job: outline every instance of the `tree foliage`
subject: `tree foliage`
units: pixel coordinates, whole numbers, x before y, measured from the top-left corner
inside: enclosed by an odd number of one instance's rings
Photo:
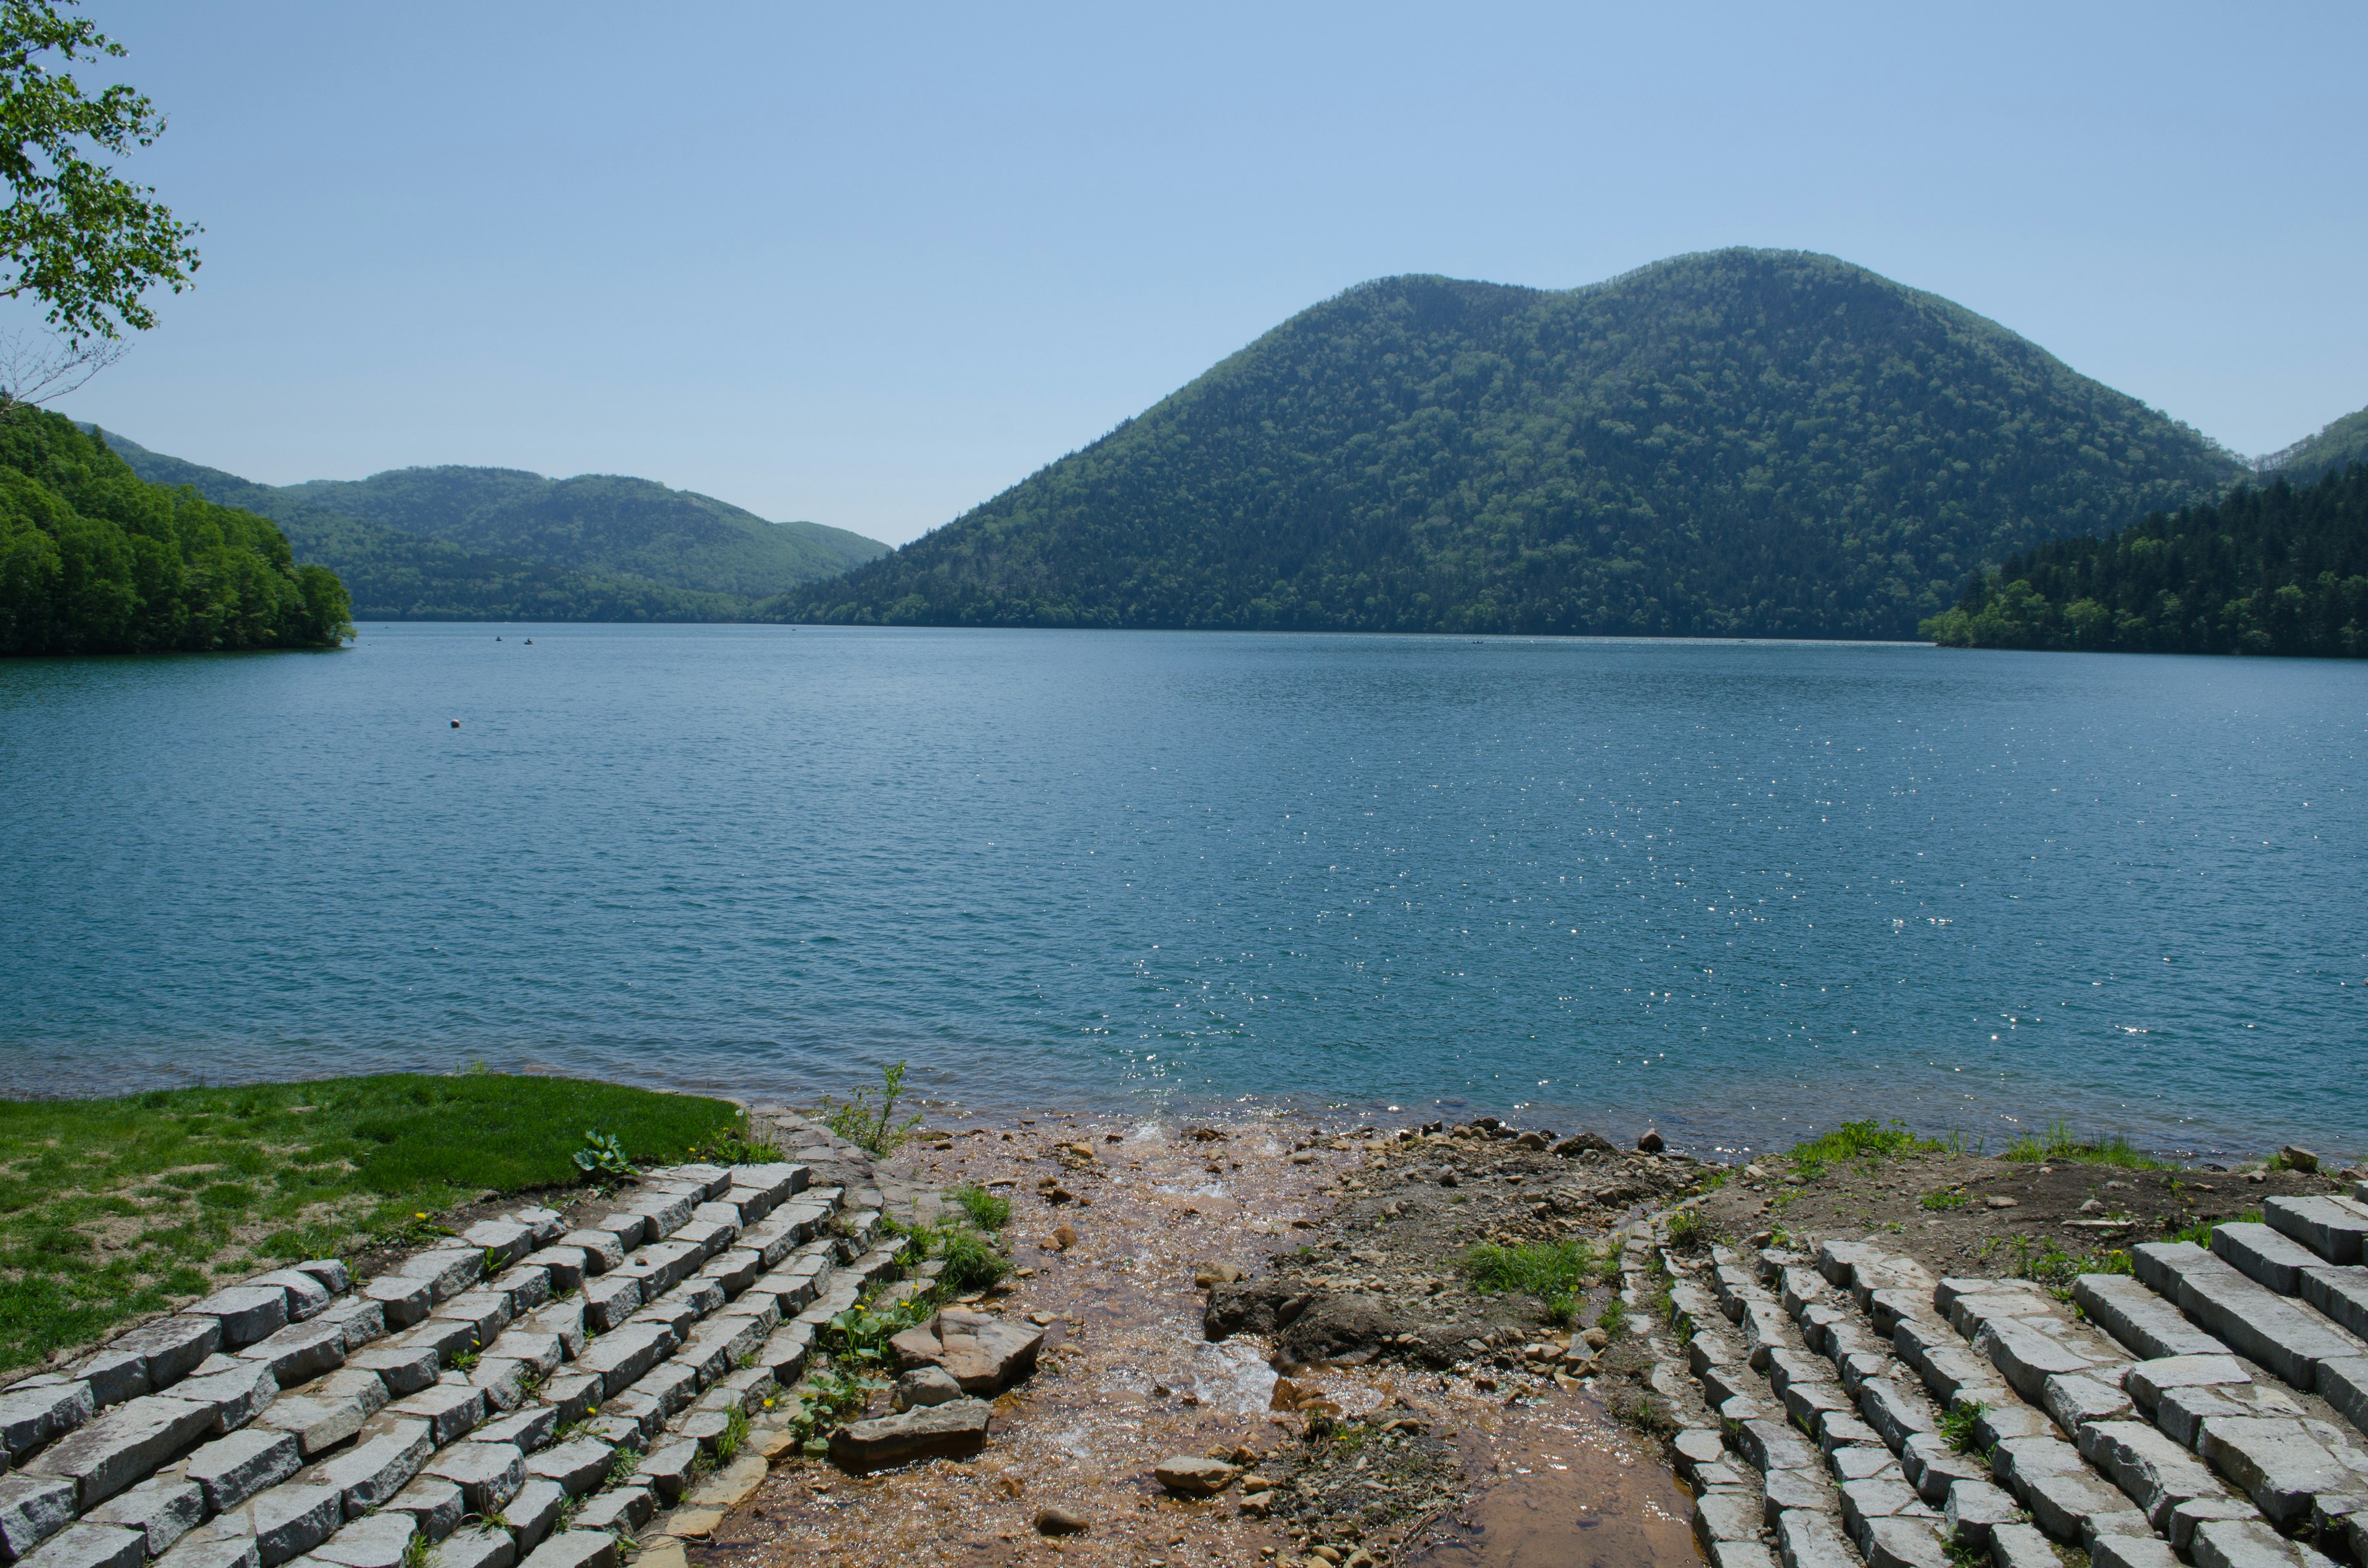
[[[92,154],[122,156],[153,143],[166,123],[148,97],[120,83],[91,97],[69,74],[51,65],[123,56],[126,51],[85,18],[68,15],[75,0],[0,0],[0,174],[13,198],[0,212],[0,296],[37,298],[47,306],[47,321],[70,345],[120,335],[120,327],[146,330],[154,321],[142,296],[154,285],[182,290],[198,267],[197,226],[178,222],[150,187],[131,184]]]
[[[270,516],[283,527],[300,559],[331,565],[350,589],[361,618],[627,621],[725,621],[785,619],[780,592],[885,552],[887,546],[844,530],[810,523],[769,523],[727,504],[642,480],[591,476],[559,482],[518,471],[476,468],[394,470],[360,482],[317,482],[277,488],[154,451],[112,434],[109,442],[145,479],[196,487],[211,499]],[[738,592],[701,585],[737,584]]]
[[[1558,293],[1418,276],[1365,284],[1292,319],[1136,418],[914,544],[808,597],[809,618],[856,622],[1869,637],[1902,637],[1951,602],[1968,572],[2052,537],[2104,531],[2148,510],[2216,494],[2245,472],[2237,460],[2191,430],[2083,376],[1991,321],[1826,256],[1733,249],[1671,259],[1593,287]]]
[[[2152,516],[2108,539],[2075,539],[2043,545],[1975,578],[1957,607],[1923,623],[1923,633],[1943,645],[1991,648],[2368,657],[2368,464],[2359,464],[2298,489],[2279,479],[2266,488],[2242,487],[2217,503]]]
[[[2265,481],[2276,477],[2299,487],[2357,462],[2368,462],[2368,408],[2333,421],[2316,434],[2259,461]]]
[[[0,426],[0,654],[196,651],[334,646],[350,632],[347,595],[334,573],[319,565],[296,565],[287,540],[268,519],[208,501],[194,491],[146,483],[97,437],[56,415],[24,408]]]

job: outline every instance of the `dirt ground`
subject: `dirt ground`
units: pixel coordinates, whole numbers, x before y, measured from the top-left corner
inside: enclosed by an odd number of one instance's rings
[[[1873,1239],[1914,1257],[1940,1277],[2019,1275],[2059,1282],[2101,1256],[2219,1221],[2255,1217],[2266,1196],[2349,1191],[2350,1181],[2331,1175],[2281,1171],[2142,1170],[2078,1161],[2018,1162],[1991,1157],[1922,1153],[1826,1165],[1820,1173],[1802,1178],[1790,1160],[1773,1156],[1737,1171],[1700,1206],[1705,1235],[1740,1245],[1755,1237]]]
[[[1613,1415],[1614,1392],[1645,1359],[1636,1340],[1570,1363],[1535,1301],[1474,1296],[1456,1277],[1451,1258],[1474,1240],[1576,1237],[1600,1244],[1606,1226],[1692,1179],[1690,1165],[1524,1149],[1509,1135],[1401,1142],[1391,1130],[1330,1130],[1264,1120],[1196,1127],[1058,1118],[928,1139],[898,1155],[897,1166],[944,1187],[974,1180],[1013,1199],[1009,1243],[1022,1273],[979,1304],[1046,1327],[1041,1370],[1001,1398],[985,1453],[851,1478],[819,1461],[786,1460],[709,1541],[689,1551],[693,1565],[1105,1561],[1137,1564],[1694,1562],[1688,1505],[1654,1437]],[[1321,1357],[1283,1354],[1276,1337],[1247,1331],[1210,1339],[1203,1312],[1239,1289],[1210,1278],[1215,1264],[1311,1299],[1298,1316],[1370,1324]],[[1167,1494],[1151,1472],[1175,1453],[1227,1458],[1247,1472],[1221,1495],[1193,1501]],[[1045,1537],[1034,1523],[1047,1506],[1082,1517],[1083,1533]],[[1600,1312],[1610,1287],[1599,1284],[1581,1317]]]

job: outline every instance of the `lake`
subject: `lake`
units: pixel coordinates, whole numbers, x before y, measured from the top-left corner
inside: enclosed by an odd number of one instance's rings
[[[2368,1146],[2367,664],[1949,652],[1911,645],[1332,636],[373,623],[343,653],[0,663],[0,1091],[35,1095],[480,1062],[810,1101],[905,1060],[939,1119],[1031,1107],[1298,1105],[1398,1122],[1493,1112],[1626,1141],[1650,1123],[1693,1149],[1759,1149],[1861,1115],[2001,1141],[2054,1120],[2190,1153],[2252,1151],[2285,1139]]]

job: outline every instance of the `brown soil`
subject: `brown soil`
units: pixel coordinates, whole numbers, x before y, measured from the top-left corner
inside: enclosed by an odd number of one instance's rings
[[[2250,1174],[2197,1169],[2140,1170],[2071,1161],[2035,1164],[1959,1154],[1918,1153],[1827,1166],[1819,1175],[1798,1179],[1788,1161],[1774,1157],[1739,1171],[1699,1206],[1705,1235],[1740,1245],[1757,1236],[1872,1238],[1915,1258],[1938,1276],[2069,1275],[2089,1259],[2146,1242],[2165,1240],[2195,1226],[2257,1215],[2264,1197],[2348,1190],[2348,1183],[2326,1176],[2283,1171]]]
[[[1484,1137],[1412,1150],[1370,1132],[1353,1138],[1269,1121],[1188,1129],[1062,1119],[928,1140],[897,1157],[897,1169],[942,1187],[1001,1181],[1015,1208],[1008,1240],[1026,1275],[987,1299],[1007,1315],[1042,1320],[1048,1335],[1040,1373],[1002,1397],[985,1453],[852,1478],[817,1461],[786,1460],[691,1558],[695,1568],[750,1561],[770,1564],[1082,1560],[1167,1564],[1325,1561],[1316,1545],[1345,1561],[1490,1564],[1541,1561],[1694,1562],[1684,1494],[1661,1463],[1658,1442],[1611,1415],[1592,1377],[1555,1376],[1519,1354],[1545,1333],[1543,1302],[1474,1297],[1453,1281],[1452,1255],[1480,1237],[1588,1236],[1617,1216],[1608,1188],[1644,1181],[1619,1159],[1565,1160]],[[1417,1278],[1447,1281],[1408,1312],[1392,1306],[1321,1365],[1296,1355],[1287,1386],[1277,1381],[1278,1341],[1255,1332],[1209,1339],[1198,1276],[1213,1263],[1243,1269],[1250,1285],[1288,1275],[1295,1294],[1394,1303]],[[1194,1501],[1166,1495],[1150,1472],[1177,1453],[1224,1456],[1272,1485]],[[1041,1538],[1032,1521],[1049,1505],[1084,1517],[1084,1534]],[[1440,1188],[1435,1168],[1452,1159],[1458,1187]],[[1494,1337],[1502,1343],[1474,1353],[1462,1341]],[[1052,1237],[1065,1223],[1076,1236],[1065,1249]],[[1625,1347],[1594,1362],[1636,1359]]]

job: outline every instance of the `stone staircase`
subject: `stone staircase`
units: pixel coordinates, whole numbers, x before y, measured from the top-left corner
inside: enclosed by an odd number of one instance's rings
[[[572,1231],[555,1211],[525,1207],[412,1256],[357,1287],[336,1259],[272,1271],[122,1335],[68,1372],[32,1376],[0,1392],[0,1562],[37,1568],[395,1568],[426,1556],[449,1568],[614,1568],[620,1542],[699,1483],[723,1437],[802,1373],[817,1330],[894,1266],[894,1249],[871,1245],[882,1221],[876,1187],[811,1185],[817,1165],[786,1163],[659,1170],[622,1193],[598,1223]],[[786,1114],[764,1130],[778,1138],[804,1125]],[[845,1153],[819,1135],[818,1154]]]
[[[2353,1198],[2269,1199],[2262,1222],[2218,1226],[2210,1250],[2179,1242],[2133,1248],[2134,1275],[2081,1275],[2067,1303],[2028,1280],[1932,1278],[1920,1265],[1871,1244],[1825,1242],[1813,1257],[1769,1248],[1749,1258],[1714,1248],[1706,1266],[1664,1250],[1674,1310],[1692,1329],[1687,1359],[1721,1426],[1680,1432],[1676,1446],[1698,1493],[1696,1531],[1717,1568],[1948,1568],[1952,1554],[1987,1552],[1997,1568],[2062,1568],[2055,1544],[2085,1551],[2095,1568],[2330,1568],[2328,1557],[2368,1565],[2368,1269],[2361,1267],[2368,1204]]]

